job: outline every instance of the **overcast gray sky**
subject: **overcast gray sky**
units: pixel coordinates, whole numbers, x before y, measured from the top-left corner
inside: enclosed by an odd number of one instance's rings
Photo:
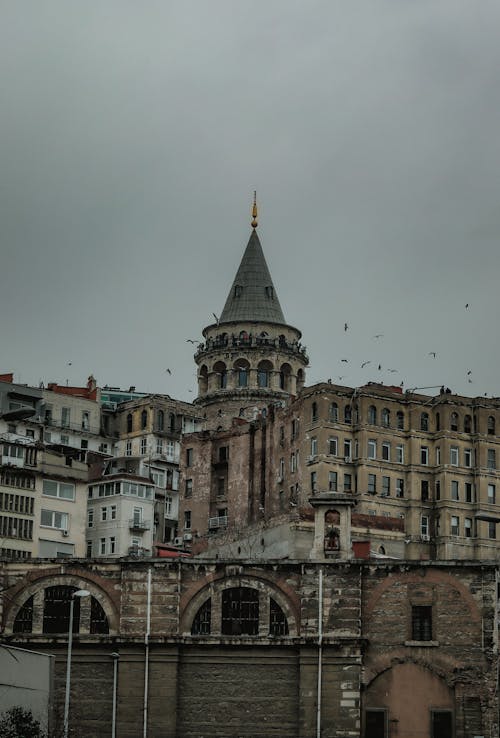
[[[16,381],[84,383],[91,371],[100,383],[166,393],[189,401],[197,395],[192,340],[220,313],[249,236],[252,192],[259,191],[259,234],[287,322],[301,329],[311,360],[307,383],[330,379],[354,387],[372,379],[416,388],[444,384],[463,394],[500,396],[499,288],[500,184],[500,3],[496,0],[209,0],[74,0],[2,0],[0,35],[0,229],[1,371],[14,371]]]

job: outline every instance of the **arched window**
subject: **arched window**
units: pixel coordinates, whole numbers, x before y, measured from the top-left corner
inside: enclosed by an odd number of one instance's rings
[[[34,596],[32,595],[25,603],[18,612],[13,624],[13,633],[31,633],[33,624],[33,610]]]
[[[377,421],[377,410],[375,406],[371,405],[368,410],[368,423],[374,425],[376,425]]]
[[[276,601],[271,596],[270,601],[270,615],[269,634],[272,636],[285,636],[289,634],[288,621],[282,609]]]
[[[227,386],[227,368],[225,363],[221,361],[214,363],[213,370],[216,376],[216,384],[219,389],[225,389]]]
[[[173,413],[169,413],[169,428],[170,432],[175,432],[175,427],[176,423],[175,422],[175,414]]]
[[[249,587],[237,587],[223,590],[222,595],[221,630],[223,635],[258,635],[259,623],[259,595],[257,590]]]
[[[157,417],[158,427],[158,431],[163,431],[164,429],[164,422],[165,418],[163,410],[159,410],[158,413]]]
[[[314,422],[318,420],[318,407],[317,402],[313,402],[311,405],[311,421]]]
[[[471,433],[472,431],[472,419],[470,415],[465,415],[464,418],[464,432],[467,433]]]
[[[426,412],[422,412],[420,416],[420,430],[425,431],[429,431],[429,414]]]
[[[346,405],[344,408],[344,422],[347,423],[351,423],[352,419],[352,410],[350,405]]]
[[[271,374],[273,367],[272,362],[265,360],[259,363],[257,369],[257,382],[259,387],[262,388],[270,387],[271,383]]]
[[[396,419],[397,429],[402,430],[404,429],[404,414],[402,411],[398,411],[396,415]]]
[[[274,291],[272,286],[266,286],[265,289],[266,297],[269,299],[273,300],[274,298]]]
[[[249,362],[243,359],[240,359],[235,363],[234,368],[237,374],[237,386],[241,388],[247,387],[249,383]]]
[[[133,428],[133,417],[131,413],[130,413],[127,415],[126,422],[127,433],[128,433],[132,432]]]
[[[198,386],[200,394],[205,394],[208,389],[208,369],[206,365],[202,365],[199,372],[198,379]]]
[[[141,413],[141,429],[145,429],[147,427],[148,415],[147,410],[144,409]]]
[[[388,408],[383,408],[381,415],[381,421],[383,426],[385,427],[389,427],[390,425],[390,412]]]
[[[488,418],[487,425],[487,434],[490,435],[495,435],[495,417],[490,415]]]
[[[458,431],[458,423],[459,419],[458,414],[459,413],[453,412],[450,417],[450,430],[454,431]]]
[[[241,285],[235,285],[234,288],[234,293],[233,293],[235,298],[240,298],[242,294],[243,289]]]
[[[211,598],[208,598],[198,611],[193,621],[191,632],[192,635],[209,635],[211,632]]]
[[[286,363],[281,366],[280,371],[280,389],[287,391],[291,391],[291,368],[290,364]]]
[[[332,422],[337,422],[338,420],[338,405],[335,401],[330,404],[329,411],[329,420]]]

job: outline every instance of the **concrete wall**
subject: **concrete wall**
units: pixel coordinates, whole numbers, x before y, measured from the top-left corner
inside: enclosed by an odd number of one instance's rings
[[[47,730],[50,722],[51,702],[53,687],[53,676],[54,656],[5,645],[0,643],[0,713],[14,707],[21,707],[32,712],[34,718],[38,720],[43,730]]]

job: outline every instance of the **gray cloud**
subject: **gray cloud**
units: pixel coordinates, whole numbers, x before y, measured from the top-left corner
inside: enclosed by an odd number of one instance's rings
[[[498,394],[496,336],[500,173],[499,5],[495,2],[381,0],[241,3],[232,0],[203,2],[34,2],[4,4],[0,31],[1,161],[0,225],[2,234],[0,297],[3,317],[1,371],[14,370],[19,381],[59,380],[80,383],[93,371],[99,382],[166,392],[190,400],[195,393],[195,371],[189,343],[222,307],[248,238],[252,190],[259,190],[261,239],[287,320],[301,329],[311,357],[310,382],[343,375],[346,385],[379,379],[407,386],[447,385],[466,394]]]

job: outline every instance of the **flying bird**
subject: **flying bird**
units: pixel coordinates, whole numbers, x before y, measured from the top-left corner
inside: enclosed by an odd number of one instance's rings
[[[384,334],[377,334],[373,336],[374,339],[378,339],[384,336]]]
[[[166,368],[165,371],[167,374],[171,375],[172,373],[170,369],[168,368]]]
[[[366,361],[362,363],[361,368],[363,368],[367,365],[371,363],[371,361]]]
[[[186,339],[186,342],[188,342],[196,345],[197,344],[200,342],[197,340],[190,339]]]
[[[468,376],[472,373],[470,369],[467,373],[467,377]]]
[[[379,372],[382,368],[380,363],[378,366],[378,370]]]
[[[468,382],[468,383],[472,383],[472,381],[469,377]]]
[[[465,309],[468,309],[469,307],[469,303],[466,303],[465,305]]]
[[[342,357],[341,362],[348,363],[349,360],[345,358],[343,358]]]
[[[390,369],[387,370],[392,373],[395,373],[399,370],[395,369],[390,368]]]
[[[436,356],[437,352],[432,351],[427,354],[434,357],[432,358],[436,358]]]
[[[349,326],[348,327],[347,321],[344,325],[344,331],[347,331]]]
[[[71,361],[67,363],[67,366],[72,366],[72,362]]]

